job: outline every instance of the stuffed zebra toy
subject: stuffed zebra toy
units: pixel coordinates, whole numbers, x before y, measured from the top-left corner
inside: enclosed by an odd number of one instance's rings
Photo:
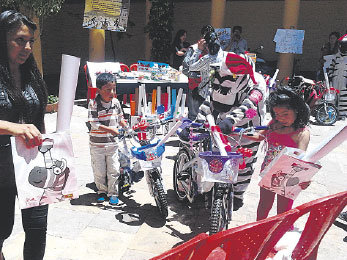
[[[259,126],[263,124],[263,118],[266,112],[265,107],[266,83],[261,74],[254,72],[254,63],[248,56],[243,54],[237,55],[233,53],[228,53],[225,59],[215,71],[211,84],[212,90],[211,94],[200,107],[197,120],[203,122],[206,120],[206,115],[211,114],[214,116],[216,123],[224,134],[229,134],[233,126],[240,127]],[[252,156],[246,158],[246,167],[239,170],[238,180],[234,187],[234,211],[243,206],[243,195],[249,184],[254,170],[253,165],[256,161],[256,156],[260,143],[244,139],[241,142],[242,147],[251,149],[253,151]],[[231,144],[236,147],[236,142],[230,138]]]
[[[328,71],[328,75],[332,82],[332,87],[339,90],[340,92],[338,96],[338,109],[340,117],[347,117],[347,34],[339,38],[339,51],[336,55],[331,64]]]

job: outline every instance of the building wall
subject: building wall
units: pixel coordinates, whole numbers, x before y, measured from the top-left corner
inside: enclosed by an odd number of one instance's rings
[[[45,77],[48,81],[52,77],[60,74],[61,54],[67,54],[81,57],[81,72],[83,76],[83,66],[88,59],[89,53],[88,45],[89,37],[88,29],[82,28],[84,1],[66,1],[60,13],[44,19],[42,37],[43,65]],[[243,35],[251,49],[264,45],[263,58],[267,60],[277,60],[278,54],[274,52],[275,46],[273,40],[276,30],[281,27],[283,17],[284,1],[242,1],[232,0],[226,2],[225,27],[230,27],[240,24],[243,28]],[[316,71],[321,46],[328,40],[328,36],[331,31],[345,32],[347,28],[347,0],[340,0],[322,1],[324,0],[308,1],[301,0],[298,29],[305,30],[305,36],[303,54],[295,56],[300,62],[300,71]],[[106,61],[119,61],[129,65],[144,58],[145,36],[144,32],[145,18],[145,0],[131,0],[129,20],[135,26],[129,26],[126,34],[106,31]],[[201,26],[210,23],[210,9],[211,1],[200,1],[175,1],[175,16],[173,37],[177,30],[183,28],[188,31],[187,39],[191,44],[198,40]],[[114,42],[115,59],[114,58],[111,41],[111,34]],[[56,80],[52,81],[51,85],[57,85]],[[80,80],[85,80],[81,75]],[[79,85],[86,83],[81,81]]]

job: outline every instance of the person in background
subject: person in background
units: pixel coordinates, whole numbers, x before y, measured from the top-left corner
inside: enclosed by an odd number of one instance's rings
[[[116,92],[116,80],[112,73],[100,73],[96,79],[96,85],[98,89],[98,94],[95,99],[90,100],[88,107],[88,119],[91,125],[90,136],[90,144],[91,162],[94,175],[94,179],[98,192],[97,202],[102,203],[108,198],[111,205],[115,205],[119,203],[118,194],[118,180],[120,166],[118,152],[118,140],[117,135],[119,134],[118,129],[119,126],[127,128],[127,124],[123,117],[123,113],[119,101],[115,96]]]
[[[332,82],[331,86],[338,90],[339,90],[338,97],[338,103],[339,119],[345,119],[347,116],[347,61],[346,63],[347,55],[347,34],[346,34],[338,39],[339,49],[338,53],[334,57],[330,66],[328,70],[328,77]]]
[[[247,51],[248,47],[247,42],[246,40],[242,38],[241,33],[242,35],[242,27],[240,26],[234,26],[232,30],[232,35],[230,44],[225,48],[225,51],[228,51],[233,52],[237,54],[243,54]]]
[[[319,68],[317,72],[316,80],[319,81],[323,81],[324,79],[324,73],[323,68],[325,61],[323,56],[337,54],[339,49],[338,44],[338,40],[340,37],[340,33],[335,31],[329,34],[329,41],[322,46],[321,51],[321,55],[319,61]]]
[[[34,32],[37,26],[25,16],[18,12],[9,10],[0,13],[0,199],[1,203],[0,216],[0,260],[5,259],[2,251],[3,243],[10,235],[13,229],[15,212],[15,201],[17,194],[13,161],[11,149],[10,136],[17,136],[22,138],[28,148],[39,146],[42,142],[42,138],[41,133],[45,132],[44,121],[44,115],[47,102],[47,93],[45,83],[37,66],[32,53],[34,42]],[[46,240],[48,205],[44,205],[21,210],[23,228],[25,233],[25,238],[23,254],[24,260],[42,260],[44,256],[46,245]]]
[[[183,29],[181,29],[177,31],[176,35],[172,44],[173,52],[173,68],[179,70],[179,68],[182,64],[184,57],[184,56],[190,45],[190,43],[188,42],[186,42],[187,32]]]
[[[201,81],[200,71],[193,71],[189,69],[190,65],[194,62],[196,62],[196,56],[193,57],[194,52],[198,50],[198,42],[189,47],[187,51],[184,59],[182,64],[183,68],[182,73],[188,77],[188,87],[189,87],[187,103],[188,109],[188,117],[190,120],[194,120],[198,114],[199,108],[205,99],[199,93],[199,88]],[[200,41],[204,38],[206,34],[214,32],[214,28],[210,25],[206,25],[201,28],[200,34],[201,32],[201,37]],[[206,44],[203,49],[200,53],[198,57],[199,58],[203,57],[208,53]]]
[[[260,131],[252,136],[245,135],[244,137],[259,142],[266,139],[267,145],[266,153],[261,168],[262,172],[280,152],[286,147],[298,148],[306,152],[310,139],[310,133],[307,126],[309,122],[310,112],[309,108],[303,99],[299,95],[289,88],[280,86],[273,92],[269,96],[269,109],[272,119],[268,125],[270,129]],[[275,193],[260,186],[260,198],[257,210],[257,221],[267,218],[270,211],[273,205],[275,197]],[[283,213],[291,209],[293,204],[293,200],[277,194],[277,214]],[[299,184],[302,189],[306,189],[310,182],[303,182]]]

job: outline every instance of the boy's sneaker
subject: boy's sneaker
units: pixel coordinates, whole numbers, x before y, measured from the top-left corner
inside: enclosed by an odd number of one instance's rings
[[[117,205],[119,202],[119,200],[117,196],[115,195],[114,195],[110,197],[109,202],[110,205]]]
[[[102,193],[98,194],[97,202],[99,203],[103,203],[105,200],[107,196],[105,193]]]

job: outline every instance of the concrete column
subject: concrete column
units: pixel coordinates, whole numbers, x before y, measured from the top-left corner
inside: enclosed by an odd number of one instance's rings
[[[211,0],[211,25],[216,28],[224,28],[224,18],[225,14],[226,0]]]
[[[90,29],[89,32],[89,61],[96,62],[101,62],[105,61],[105,31],[101,29]]]
[[[149,38],[149,34],[147,32],[145,35],[145,59],[148,61],[150,61],[151,55],[152,42]],[[146,4],[145,9],[146,10],[145,17],[145,25],[147,25],[149,21],[149,17],[151,6],[151,2],[148,0],[146,0]]]
[[[298,17],[299,19],[300,0],[285,0],[284,7],[283,24],[283,28],[286,29],[297,29]],[[279,68],[279,72],[278,79],[280,80],[285,77],[290,76],[291,76],[293,70],[294,54],[288,53],[281,53],[279,57],[278,68]]]

